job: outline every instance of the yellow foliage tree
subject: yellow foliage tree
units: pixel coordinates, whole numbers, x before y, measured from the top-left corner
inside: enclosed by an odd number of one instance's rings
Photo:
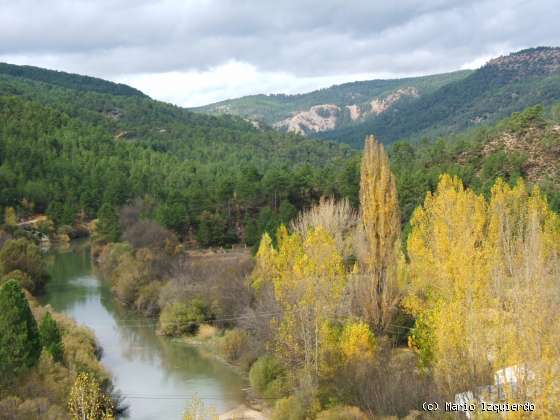
[[[366,323],[362,322],[353,322],[344,326],[340,342],[341,353],[342,353],[346,360],[370,360],[374,358],[375,344],[374,337]]]
[[[194,396],[192,399],[190,404],[183,416],[183,420],[218,420],[218,415],[213,407],[207,407],[199,396]]]
[[[428,194],[423,206],[416,210],[411,222],[412,229],[408,242],[408,251],[410,259],[411,293],[406,300],[407,307],[418,317],[412,341],[429,357],[436,379],[447,394],[469,390],[476,392],[481,384],[492,384],[501,377],[495,374],[506,369],[517,385],[501,387],[501,397],[513,402],[535,401],[539,407],[538,412],[530,413],[533,418],[556,418],[560,413],[557,391],[560,384],[558,371],[560,328],[558,309],[560,302],[560,219],[550,209],[537,187],[530,192],[522,181],[512,188],[502,181],[496,182],[488,204],[482,197],[463,187],[459,179],[444,175],[441,179],[435,194]],[[489,395],[485,399],[497,399],[498,395]]]
[[[73,420],[107,420],[115,418],[113,412],[112,402],[102,390],[96,379],[88,373],[79,373],[71,390],[68,403],[68,409]]]
[[[365,245],[363,250],[359,249],[361,263],[356,290],[354,294],[363,316],[372,326],[376,332],[382,332],[390,323],[393,310],[398,298],[397,278],[400,253],[400,218],[395,178],[390,169],[388,157],[384,150],[383,145],[376,142],[374,136],[368,136],[366,140],[361,164],[360,185],[360,213]]]
[[[275,300],[281,308],[281,313],[272,324],[276,331],[274,346],[274,350],[279,358],[294,372],[302,370],[305,379],[314,383],[320,373],[321,360],[326,350],[329,332],[328,325],[335,315],[338,306],[341,301],[345,283],[345,273],[342,258],[337,249],[334,239],[321,227],[308,231],[304,239],[297,233],[289,234],[285,227],[281,227],[278,232],[278,250],[274,250],[269,237],[265,234],[259,248],[254,276],[254,284],[259,288],[266,282],[271,282]]]
[[[505,398],[515,402],[531,399],[536,403],[539,411],[532,414],[538,418],[557,418],[560,414],[560,400],[558,396],[560,377],[558,370],[560,331],[558,312],[560,305],[560,218],[550,210],[538,187],[529,192],[522,180],[513,188],[499,180],[493,188],[489,209],[489,226],[488,239],[491,255],[490,292],[498,305],[496,310],[500,329],[496,335],[492,355],[493,362],[497,367],[512,366],[517,378],[517,385],[515,390],[507,386]]]
[[[411,221],[412,230],[408,240],[408,250],[410,261],[410,273],[414,294],[407,299],[408,307],[417,315],[424,315],[426,326],[435,339],[431,344],[436,346],[427,353],[433,356],[437,378],[448,392],[464,389],[470,385],[487,379],[489,369],[481,368],[488,366],[480,360],[484,353],[484,344],[479,326],[486,323],[479,308],[488,305],[485,284],[488,272],[487,255],[483,246],[486,221],[486,205],[484,199],[469,190],[465,190],[459,179],[445,175],[441,178],[435,195],[428,193],[423,206],[416,210]]]
[[[16,213],[13,207],[6,207],[4,213],[4,223],[10,226],[14,226],[17,224],[17,220]]]

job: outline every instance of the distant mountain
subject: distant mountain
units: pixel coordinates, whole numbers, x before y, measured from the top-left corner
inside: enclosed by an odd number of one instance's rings
[[[248,96],[224,101],[193,109],[193,111],[215,114],[229,114],[238,115],[256,122],[265,124],[281,130],[312,136],[319,132],[329,132],[333,130],[358,124],[370,120],[392,108],[414,100],[420,97],[431,93],[452,82],[462,80],[473,72],[467,70],[450,73],[422,77],[387,80],[360,81],[338,85],[304,94],[290,95],[281,94]]]
[[[102,79],[63,72],[61,71],[49,70],[37,67],[29,66],[21,66],[4,63],[0,63],[0,74],[48,83],[54,85],[66,88],[103,93],[122,96],[137,96],[146,97],[146,95],[140,91],[127,85],[107,81]]]
[[[426,136],[446,135],[486,123],[490,123],[535,104],[548,105],[560,99],[560,48],[541,47],[525,50],[491,60],[477,71],[464,71],[439,75],[407,79],[369,81],[350,83],[301,95],[257,95],[222,102],[195,109],[202,112],[238,114],[246,118],[264,122],[282,130],[302,133],[309,136],[334,140],[360,148],[366,134],[374,133],[385,143],[391,143],[399,139],[416,139]]]

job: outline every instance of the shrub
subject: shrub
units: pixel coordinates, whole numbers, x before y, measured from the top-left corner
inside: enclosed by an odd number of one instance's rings
[[[239,329],[227,330],[221,342],[220,348],[221,352],[226,359],[233,362],[237,361],[247,352],[248,346],[248,337],[246,333],[242,330]]]
[[[256,392],[267,398],[276,398],[284,393],[285,386],[284,373],[284,369],[278,360],[270,356],[266,355],[258,359],[253,365],[250,370],[249,375],[251,385]]]
[[[35,284],[30,276],[26,273],[20,270],[14,270],[4,275],[0,281],[0,285],[1,284],[11,279],[17,281],[21,286],[23,288],[27,290],[34,290]]]
[[[306,411],[299,400],[294,396],[289,397],[278,400],[275,406],[274,410],[272,414],[272,420],[304,420],[307,418]]]
[[[339,406],[320,412],[316,418],[318,420],[367,420],[368,418],[358,407],[348,406]]]
[[[311,418],[315,418],[319,407],[318,401],[311,395],[304,396],[306,395],[300,393],[278,400],[274,408],[271,419],[274,420],[305,420]]]
[[[194,299],[187,303],[178,302],[169,304],[162,311],[159,321],[159,332],[164,335],[173,336],[177,336],[185,334],[195,334],[198,328],[199,324],[207,319],[207,306],[201,299]]]
[[[16,270],[20,270],[29,275],[32,281],[32,288],[27,290],[31,292],[38,290],[43,286],[47,278],[46,267],[39,248],[35,244],[24,238],[18,239],[8,240],[4,245],[0,251],[0,264],[5,274]]]
[[[140,311],[145,314],[153,316],[159,312],[159,303],[158,305],[159,294],[161,287],[161,282],[154,281],[142,286],[138,291],[138,296],[136,297],[135,304],[136,309]]]

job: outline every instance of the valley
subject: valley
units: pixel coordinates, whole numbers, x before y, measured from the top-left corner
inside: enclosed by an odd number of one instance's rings
[[[0,412],[11,418],[92,418],[169,418],[198,419],[233,418],[235,412],[273,419],[332,419],[423,418],[422,402],[459,403],[466,398],[536,404],[535,418],[550,419],[560,412],[556,369],[560,328],[557,319],[560,259],[560,49],[540,46],[493,59],[479,69],[403,79],[352,82],[300,95],[255,95],[190,109],[155,100],[133,87],[96,78],[26,66],[0,64],[0,373],[10,381],[0,382]]]

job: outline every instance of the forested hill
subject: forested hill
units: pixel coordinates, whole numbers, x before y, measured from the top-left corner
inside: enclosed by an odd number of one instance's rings
[[[133,96],[147,96],[140,91],[124,84],[110,82],[102,79],[46,69],[30,66],[21,66],[4,63],[0,63],[0,74],[24,78],[48,83],[53,85],[80,90],[107,93],[114,95]]]
[[[143,216],[155,219],[187,239],[197,239],[200,245],[220,245],[241,241],[252,244],[264,229],[271,229],[323,195],[357,197],[356,153],[349,148],[335,143],[312,140],[300,136],[259,129],[238,117],[215,117],[198,114],[139,95],[117,95],[88,89],[81,76],[68,76],[63,88],[58,81],[46,83],[52,73],[36,69],[30,79],[25,71],[17,76],[0,74],[0,203],[3,216],[15,210],[18,220],[45,211],[59,227],[94,218],[102,213],[114,230],[109,234],[118,235],[117,213],[123,205],[136,199],[143,202]]]
[[[360,148],[366,135],[373,132],[385,145],[401,139],[416,139],[451,134],[467,129],[494,122],[536,104],[549,105],[560,99],[560,48],[539,47],[525,50],[491,60],[477,71],[464,71],[439,75],[407,79],[366,81],[346,84],[302,95],[259,95],[230,100],[198,108],[200,112],[237,114],[273,125],[279,130],[297,132],[313,137],[333,140]]]
[[[359,146],[365,133],[376,132],[383,142],[388,143],[404,138],[419,138],[426,136],[447,135],[469,128],[494,122],[511,114],[537,104],[548,105],[560,100],[560,48],[541,48],[525,50],[492,60],[466,78],[450,83],[427,95],[421,96],[414,101],[404,104],[397,109],[381,114],[374,119],[352,127],[344,128],[327,133],[318,133],[321,138],[332,139]]]
[[[377,80],[359,81],[338,85],[304,94],[291,95],[279,94],[264,95],[262,94],[227,100],[194,109],[194,111],[217,115],[229,114],[242,116],[251,120],[273,126],[279,130],[299,133],[312,136],[320,132],[328,133],[334,129],[355,125],[373,118],[391,108],[397,108],[405,103],[432,92],[454,81],[461,80],[471,74],[470,69],[451,73],[421,77],[386,80]]]

